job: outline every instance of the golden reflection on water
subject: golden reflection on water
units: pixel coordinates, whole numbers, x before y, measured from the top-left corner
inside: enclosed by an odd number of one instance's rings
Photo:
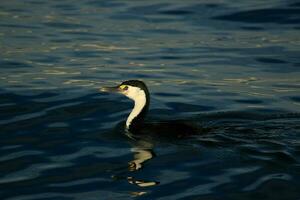
[[[141,139],[137,139],[133,137],[131,133],[127,132],[125,133],[131,141],[132,149],[131,147],[131,152],[133,152],[133,158],[132,160],[128,162],[128,172],[131,172],[129,176],[123,177],[119,175],[111,175],[112,179],[119,180],[123,180],[125,179],[129,184],[134,185],[140,188],[146,188],[156,186],[160,183],[159,182],[154,180],[148,180],[141,178],[136,178],[131,174],[135,172],[143,170],[143,167],[146,162],[151,160],[154,157],[153,148],[154,147],[152,142],[143,140]],[[130,194],[135,197],[140,196],[147,194],[147,192],[145,191],[131,191]]]

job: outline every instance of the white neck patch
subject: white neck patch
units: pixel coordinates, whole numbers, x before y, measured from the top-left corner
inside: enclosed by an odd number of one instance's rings
[[[134,101],[134,107],[127,119],[126,124],[126,128],[128,129],[132,122],[134,118],[138,116],[146,104],[146,95],[144,91],[137,87],[132,86],[128,86],[128,89],[122,93]]]

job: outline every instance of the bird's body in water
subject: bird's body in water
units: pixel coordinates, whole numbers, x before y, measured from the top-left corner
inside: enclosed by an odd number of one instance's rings
[[[198,127],[187,122],[177,120],[169,121],[150,122],[144,121],[149,108],[150,102],[150,94],[148,89],[144,82],[137,80],[130,80],[122,83],[115,87],[105,87],[101,88],[101,91],[106,92],[115,92],[120,93],[126,96],[134,101],[134,107],[126,120],[125,129],[132,134],[136,136],[155,135],[166,137],[172,137],[181,138],[203,133],[203,132],[208,131],[204,128]]]

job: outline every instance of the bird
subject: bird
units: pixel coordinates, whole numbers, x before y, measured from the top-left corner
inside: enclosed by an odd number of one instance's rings
[[[208,131],[208,129],[203,127],[198,127],[191,123],[187,121],[179,120],[169,120],[150,122],[146,121],[146,116],[148,112],[150,104],[150,93],[148,88],[144,82],[140,80],[127,80],[116,86],[112,87],[101,87],[100,90],[102,92],[113,92],[125,95],[127,97],[132,100],[133,100],[134,104],[132,111],[129,114],[125,123],[125,130],[130,133],[136,136],[139,135],[154,135],[181,138],[202,133]]]

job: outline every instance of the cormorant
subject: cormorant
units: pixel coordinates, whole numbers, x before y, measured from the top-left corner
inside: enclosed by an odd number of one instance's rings
[[[138,135],[154,135],[169,137],[173,137],[180,138],[202,133],[206,131],[207,132],[206,128],[197,127],[186,121],[175,120],[167,121],[150,122],[144,121],[149,108],[150,102],[150,94],[148,89],[145,83],[139,80],[129,80],[124,82],[114,87],[102,87],[100,90],[103,92],[116,92],[122,94],[126,96],[134,101],[134,106],[126,121],[125,128],[127,132],[128,130],[131,134]]]

